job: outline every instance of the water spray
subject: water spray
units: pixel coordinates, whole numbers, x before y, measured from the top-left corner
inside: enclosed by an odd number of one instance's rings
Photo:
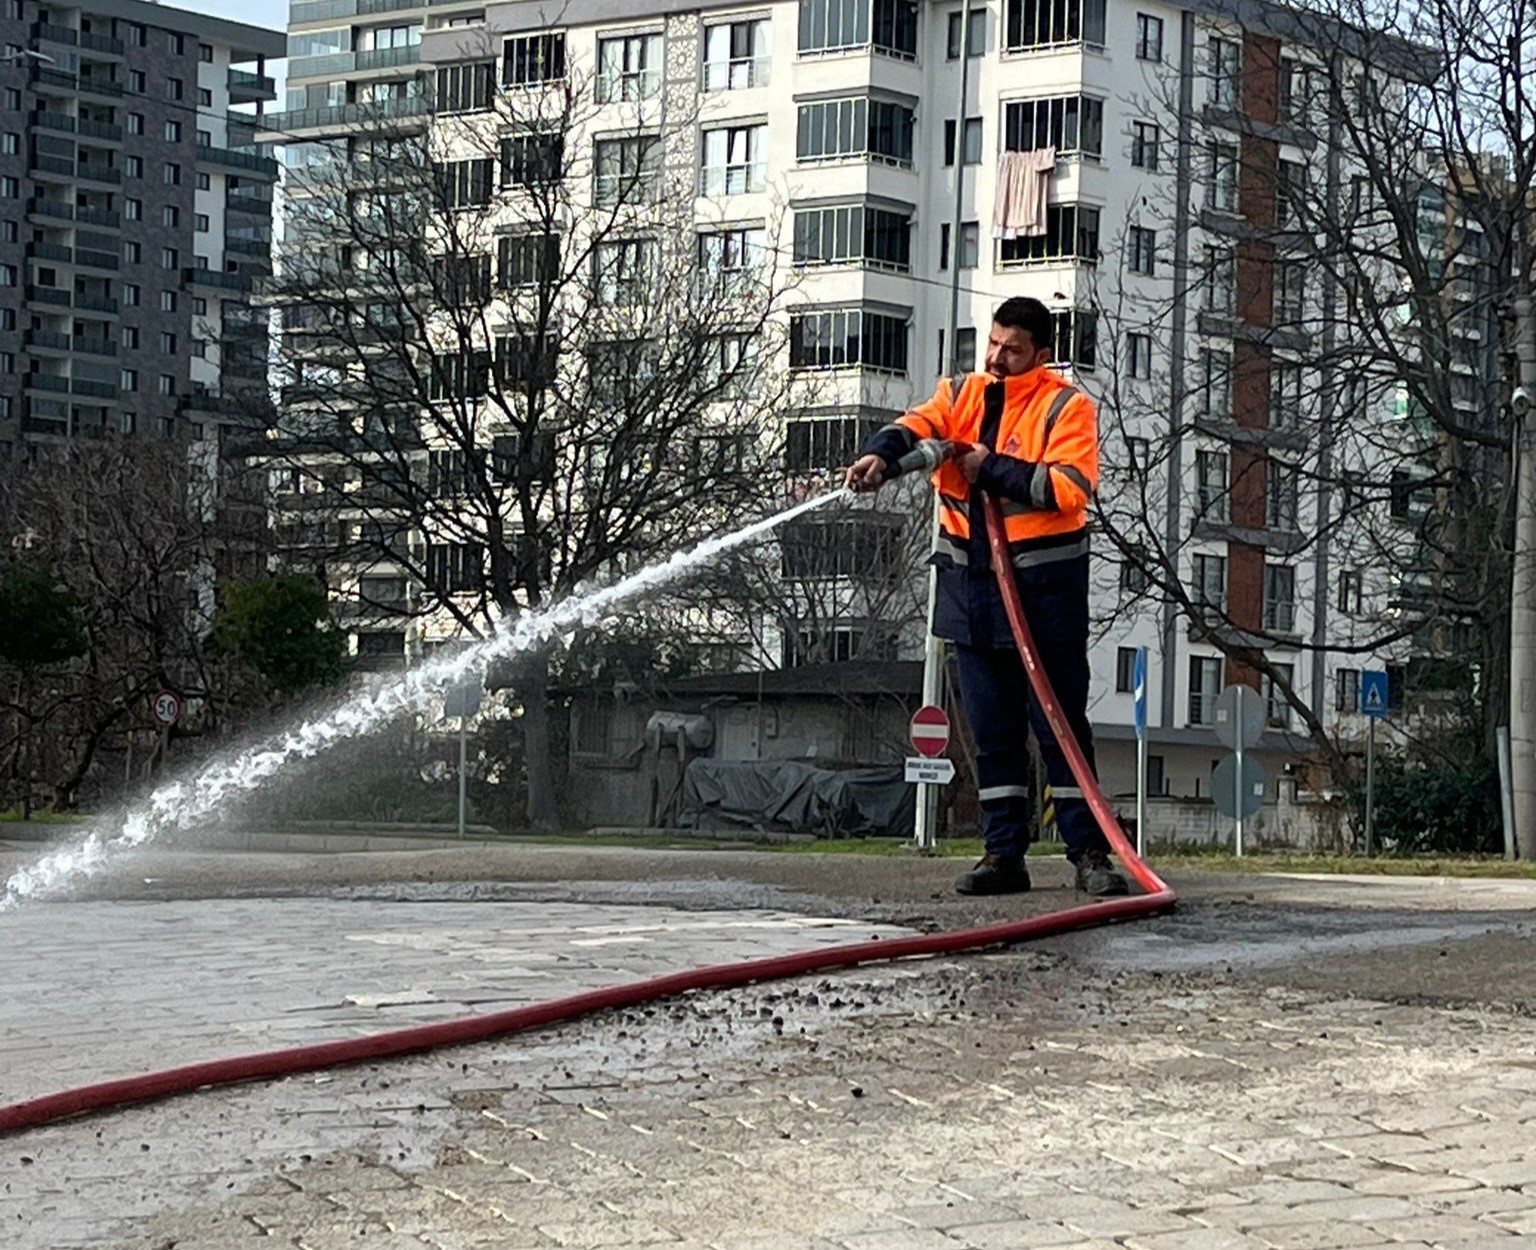
[[[402,715],[421,711],[439,692],[495,661],[567,636],[580,627],[597,625],[610,611],[679,579],[730,550],[746,545],[800,516],[847,497],[848,491],[840,488],[724,535],[714,537],[612,584],[587,589],[546,608],[507,618],[486,638],[393,679],[377,689],[352,695],[334,709],[266,742],[209,764],[193,776],[157,787],[141,805],[129,811],[116,827],[95,828],[82,840],[49,853],[11,875],[0,894],[0,914],[25,899],[56,894],[102,870],[122,854],[211,815],[236,795],[256,789],[293,761],[314,757],[339,743],[376,729]]]

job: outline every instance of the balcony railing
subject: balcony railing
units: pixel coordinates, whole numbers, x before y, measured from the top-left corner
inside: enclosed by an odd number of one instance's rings
[[[90,224],[114,229],[121,227],[121,215],[116,211],[82,206],[75,209],[74,215],[75,220],[83,224]]]
[[[71,350],[72,343],[70,335],[49,331],[29,329],[25,332],[24,341],[27,347],[66,351]]]
[[[273,211],[273,201],[231,193],[226,196],[226,208],[228,212],[269,218]]]
[[[40,128],[64,132],[73,133],[76,128],[76,119],[71,116],[39,110],[33,113],[32,124]]]
[[[77,165],[77,177],[88,180],[114,185],[120,185],[123,180],[122,171],[115,167],[98,163],[82,162]]]
[[[256,93],[266,96],[274,96],[276,89],[274,78],[252,72],[231,68],[229,72],[228,85],[231,92],[242,93]]]
[[[25,297],[28,301],[68,308],[72,302],[69,291],[50,287],[36,286],[29,286],[25,287]]]
[[[278,174],[278,162],[272,158],[208,145],[198,147],[197,156],[198,161],[254,172],[275,179]]]
[[[77,248],[75,252],[75,264],[81,266],[116,271],[120,268],[121,260],[118,254],[99,251],[94,251]]]
[[[36,39],[72,47],[78,46],[80,33],[75,29],[46,22],[38,21],[33,25],[33,34]]]
[[[76,378],[71,380],[71,392],[78,396],[106,399],[115,399],[119,394],[120,387],[114,383],[97,381],[89,379]]]
[[[35,242],[27,245],[27,253],[30,258],[71,263],[74,258],[74,252],[70,247],[54,243],[40,242]]]
[[[117,356],[117,346],[113,341],[90,338],[83,336],[77,336],[72,339],[72,347],[75,351],[87,354],[107,356]]]
[[[29,200],[27,208],[30,214],[66,221],[73,221],[75,217],[75,207],[67,202],[46,197],[39,197]]]
[[[239,238],[226,238],[225,245],[227,251],[241,255],[266,259],[270,257],[272,243],[268,240],[263,240]]]
[[[69,394],[70,390],[70,378],[41,374],[28,374],[23,381],[26,388],[55,393]]]
[[[267,115],[260,120],[261,129],[273,133],[283,133],[307,129],[347,126],[387,120],[425,116],[429,110],[429,102],[423,97],[418,96],[401,99],[340,105],[312,109],[292,110]]]
[[[294,25],[327,19],[354,17],[358,12],[358,0],[295,0],[289,11],[289,22]]]
[[[419,63],[420,57],[420,49],[418,44],[409,46],[379,49],[356,53],[355,69],[359,71],[392,68]]]
[[[76,293],[73,303],[75,308],[82,311],[95,312],[107,314],[117,314],[119,310],[119,302],[116,298],[88,296]]]
[[[81,117],[78,123],[78,132],[80,136],[112,141],[121,141],[124,136],[123,128],[119,125],[99,122]]]
[[[76,177],[76,169],[75,162],[67,159],[39,154],[34,154],[29,161],[30,168],[36,172],[43,172],[71,178]]]
[[[200,268],[188,268],[183,270],[183,278],[188,284],[198,285],[241,293],[250,293],[253,281],[251,276],[247,274]]]
[[[81,74],[76,82],[77,89],[83,92],[92,92],[113,97],[122,97],[125,93],[123,85],[116,81],[103,76]]]
[[[122,40],[89,32],[81,31],[79,37],[79,46],[84,49],[111,55],[116,55],[120,56],[125,54],[125,46]]]

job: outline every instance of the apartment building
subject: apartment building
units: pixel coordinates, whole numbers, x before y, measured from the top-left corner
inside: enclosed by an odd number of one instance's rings
[[[668,141],[665,164],[697,178],[696,229],[794,274],[786,368],[815,381],[816,405],[789,415],[787,474],[811,477],[846,463],[864,432],[927,394],[953,364],[974,367],[992,308],[1009,295],[1036,295],[1056,312],[1058,367],[1101,401],[1106,508],[1120,541],[1101,541],[1093,688],[1102,767],[1112,790],[1130,785],[1133,649],[1150,649],[1153,786],[1177,794],[1208,794],[1215,695],[1236,679],[1257,684],[1271,714],[1262,752],[1280,766],[1306,749],[1278,683],[1232,662],[1216,639],[1257,648],[1327,726],[1346,724],[1345,676],[1321,648],[1387,593],[1331,550],[1342,456],[1328,432],[1344,381],[1308,362],[1338,329],[1338,293],[1309,268],[1291,206],[1307,195],[1336,196],[1347,173],[1333,157],[1316,83],[1326,50],[1281,5],[1147,0],[999,0],[973,6],[967,30],[959,6],[900,0],[786,0],[753,6],[681,0],[630,7],[599,1],[411,4],[407,0],[302,0],[291,8],[288,110],[272,121],[293,147],[345,135],[365,116],[429,126],[434,92],[531,91],[566,81],[612,110],[613,130],[565,137],[566,147],[587,142],[594,180],[626,167],[613,139],[636,100],[688,121],[685,141]],[[1194,610],[1149,593],[1150,550],[1170,563]],[[961,332],[944,344],[951,281],[959,270]],[[847,625],[849,654],[867,654],[857,620]],[[962,176],[960,221],[952,222],[957,173]],[[969,80],[964,110],[957,108],[962,64]],[[921,640],[907,637],[896,651],[915,656]],[[1355,418],[1378,419],[1356,400]]]
[[[267,338],[264,320],[249,311],[253,281],[269,271],[275,161],[253,150],[255,115],[240,106],[260,106],[276,97],[263,63],[284,54],[283,33],[142,0],[107,0],[86,4],[5,0],[0,15],[0,286],[7,288],[0,310],[0,442],[47,441],[111,434],[182,440],[218,448],[231,423],[246,419],[265,392]]]

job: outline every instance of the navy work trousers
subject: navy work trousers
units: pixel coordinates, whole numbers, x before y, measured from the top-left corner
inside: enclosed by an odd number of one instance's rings
[[[1107,840],[1097,826],[1029,682],[1020,656],[1014,648],[956,645],[960,691],[978,754],[978,784],[986,852],[1004,858],[1022,857],[1028,847],[1032,810],[1027,735],[1034,730],[1052,792],[1057,824],[1073,863],[1092,850],[1109,851]],[[1089,627],[1086,579],[1070,578],[1058,583],[1049,582],[1020,586],[1025,612],[1044,669],[1070,726],[1092,769],[1094,758],[1087,709],[1089,684],[1088,641]]]

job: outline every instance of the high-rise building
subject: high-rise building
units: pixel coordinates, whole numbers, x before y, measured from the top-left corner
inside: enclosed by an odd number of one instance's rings
[[[1296,756],[1306,732],[1283,693],[1289,686],[1326,727],[1355,715],[1345,687],[1363,663],[1327,654],[1336,633],[1387,610],[1387,597],[1341,537],[1365,509],[1347,488],[1364,470],[1332,432],[1345,413],[1353,424],[1390,416],[1391,398],[1351,392],[1336,349],[1347,330],[1343,292],[1308,254],[1301,204],[1347,202],[1350,174],[1331,136],[1330,56],[1349,39],[1278,4],[1133,0],[993,0],[970,8],[905,0],[776,0],[753,6],[685,1],[623,7],[603,1],[414,4],[407,0],[300,0],[292,6],[287,110],[277,122],[298,148],[387,116],[408,127],[432,125],[433,94],[450,93],[456,126],[500,92],[588,91],[596,112],[583,133],[561,136],[568,165],[591,171],[593,204],[627,167],[621,139],[637,102],[654,101],[663,126],[687,119],[689,156],[668,140],[665,167],[697,178],[697,230],[733,233],[795,278],[785,368],[818,381],[815,410],[790,415],[787,472],[806,475],[846,464],[864,431],[927,394],[942,375],[980,366],[991,310],[1009,295],[1035,295],[1054,311],[1057,365],[1100,402],[1104,473],[1095,603],[1104,627],[1091,655],[1101,762],[1114,788],[1129,784],[1134,648],[1149,647],[1153,789],[1208,796],[1216,695],[1232,681],[1250,682],[1266,706],[1271,756]],[[527,143],[502,144],[503,175],[465,160],[466,194],[494,198],[521,183]],[[945,344],[952,281],[959,272],[959,334]],[[1262,653],[1262,673],[1234,656]]]
[[[266,392],[266,318],[249,310],[254,280],[269,272],[276,162],[253,148],[255,113],[241,109],[276,99],[264,62],[285,55],[283,33],[143,0],[62,3],[4,0],[0,23],[0,288],[0,441],[55,440],[118,433],[220,445],[230,424],[253,419]]]

